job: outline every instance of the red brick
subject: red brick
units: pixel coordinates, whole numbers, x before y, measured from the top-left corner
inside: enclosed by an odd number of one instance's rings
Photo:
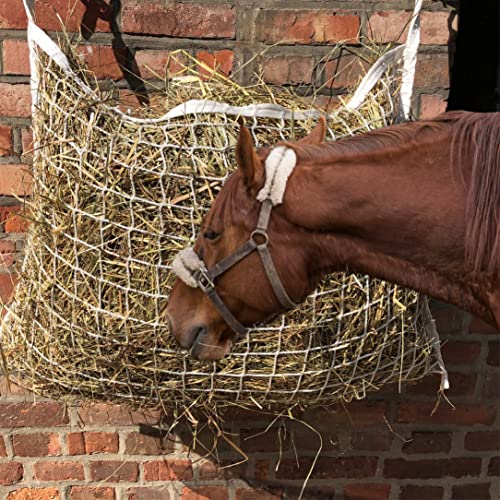
[[[489,451],[487,450],[495,451],[500,449],[500,431],[478,431],[474,432],[468,432],[465,436],[464,442],[464,446],[466,450],[475,451]]]
[[[386,43],[396,41],[404,43],[407,37],[408,25],[412,16],[412,12],[396,11],[384,11],[375,13],[369,17],[369,30],[370,38],[379,43]],[[447,12],[421,12],[421,43],[424,45],[428,44],[439,45],[447,45],[449,37],[448,20],[450,14]]]
[[[7,254],[3,253],[5,254],[0,254],[0,266],[4,268],[8,268],[14,264],[15,260],[15,259],[13,254]]]
[[[285,43],[322,44],[326,43],[333,44],[344,41],[352,43],[357,41],[360,25],[359,17],[346,12],[327,10],[295,10],[282,9],[278,10],[262,10],[256,23],[259,28],[259,40],[269,43]]]
[[[22,1],[23,0],[3,0],[0,4],[0,29],[25,29],[27,26],[27,19]]]
[[[103,8],[102,15],[98,17],[93,15],[95,10],[88,11],[84,3],[65,0],[36,0],[35,7],[35,11],[36,21],[39,26],[46,30],[61,31],[61,23],[58,18],[60,17],[66,30],[76,32],[80,31],[82,25],[86,26],[90,32],[110,32],[110,27],[109,22],[102,18],[109,18],[109,9]],[[105,5],[104,2],[95,2],[95,4],[100,6]]]
[[[393,439],[393,435],[389,432],[380,431],[375,433],[361,432],[352,433],[351,446],[354,450],[369,451],[387,451],[390,449]]]
[[[0,457],[6,457],[7,455],[6,447],[4,439],[1,435],[0,438]]]
[[[90,476],[92,480],[107,482],[137,482],[139,474],[138,464],[134,462],[116,461],[97,461],[90,463]]]
[[[32,394],[29,391],[20,385],[18,385],[19,381],[11,377],[8,382],[5,376],[0,376],[0,397],[3,395],[23,395]]]
[[[26,165],[18,164],[5,164],[0,166],[0,195],[5,195],[9,196],[14,195],[26,196],[31,194],[32,180],[31,174],[30,174]]]
[[[491,476],[500,476],[500,456],[492,457],[488,465],[488,475]]]
[[[33,132],[31,128],[23,128],[21,132],[22,140],[22,147],[23,155],[32,155],[34,151],[33,138]]]
[[[78,46],[77,53],[82,56],[86,63],[89,70],[93,72],[98,79],[108,78],[116,80],[123,78],[123,72],[112,47],[108,46],[86,45]]]
[[[39,462],[34,464],[34,476],[37,480],[46,481],[80,480],[84,480],[84,473],[83,464],[76,462],[62,461],[60,462]]]
[[[293,428],[293,443],[296,448],[302,450],[310,450],[315,452],[318,450],[320,443],[319,437],[309,429],[302,425],[298,425]],[[277,434],[274,430],[258,438],[262,443],[262,451],[265,451],[265,437],[268,441],[267,447],[270,452],[274,447],[274,451],[286,451],[289,447],[291,435],[288,433],[282,437],[281,449]],[[340,442],[339,435],[333,434],[322,429],[317,429],[320,433],[322,442],[322,449],[324,452],[331,451],[340,451],[339,441]],[[242,440],[239,445],[248,453],[254,452],[249,450]],[[251,443],[252,439],[247,442]],[[255,451],[259,451],[256,447]],[[251,431],[248,433],[251,435]]]
[[[419,54],[417,61],[415,76],[415,88],[447,88],[449,85],[449,79],[448,58],[447,54]]]
[[[13,450],[15,456],[31,457],[46,456],[57,456],[61,454],[61,450],[58,435],[54,433],[32,433],[28,434],[15,434],[12,438]]]
[[[0,254],[8,254],[13,252],[16,250],[16,246],[14,241],[10,240],[7,240],[3,239],[5,240],[0,240]]]
[[[447,100],[443,97],[439,95],[430,95],[424,94],[420,96],[420,119],[424,120],[432,118],[446,111],[447,104]]]
[[[352,484],[344,486],[344,500],[388,500],[390,494],[391,488],[390,484],[367,483],[365,484]]]
[[[270,460],[266,460],[262,459],[263,460],[256,460],[254,470],[255,479],[259,481],[265,481],[269,480],[269,473],[271,464]]]
[[[409,454],[420,453],[444,453],[449,452],[451,445],[451,433],[425,432],[414,432],[412,435],[411,441],[404,443],[402,447],[402,451]]]
[[[386,424],[384,419],[387,411],[387,404],[382,401],[373,401],[366,400],[362,401],[353,401],[348,404],[342,405],[335,405],[328,409],[323,409],[319,408],[307,412],[307,417],[314,420],[314,425],[320,430],[331,430],[333,425],[344,425],[351,426],[355,428],[363,428],[370,425]]]
[[[128,425],[149,424],[151,425],[158,424],[160,420],[160,412],[151,410],[134,411],[124,406],[102,403],[93,403],[80,406],[78,412],[79,417],[84,425]]]
[[[314,68],[314,59],[308,56],[300,56],[277,56],[266,58],[261,63],[263,80],[269,83],[277,85],[290,84],[312,83]]]
[[[476,385],[477,375],[473,373],[469,373],[449,372],[450,388],[446,391],[446,395],[451,398],[463,396],[470,396],[474,395]],[[434,399],[439,390],[440,386],[441,378],[439,374],[433,374],[425,377],[416,383],[408,385],[407,390],[408,394],[427,395]]]
[[[0,125],[0,156],[7,156],[13,154],[12,145],[12,129],[8,126]]]
[[[445,402],[441,402],[434,414],[431,414],[434,408],[435,403],[406,402],[399,405],[397,413],[397,422],[412,423],[416,422],[421,423],[452,425],[469,425],[480,424],[491,425],[494,421],[496,416],[496,412],[494,407],[481,404],[472,404],[468,405],[462,404],[455,404],[454,408]]]
[[[8,304],[12,297],[13,292],[18,280],[18,276],[13,274],[0,274],[0,304]],[[0,427],[4,426],[1,420],[3,413],[2,408],[0,405]],[[11,418],[15,417],[11,415]]]
[[[350,55],[342,55],[342,56],[328,61],[325,65],[325,75],[326,85],[332,88],[354,87],[357,84],[367,71],[369,65],[358,57]]]
[[[28,84],[20,84],[0,83],[0,96],[3,96],[0,100],[0,116],[9,117],[27,118],[31,116],[31,98],[30,89]]]
[[[183,62],[185,58],[180,53],[172,55],[171,51],[163,50],[140,50],[135,53],[135,58],[139,68],[142,78],[146,79],[155,78],[165,78],[168,64],[168,71],[172,74],[181,71]]]
[[[227,6],[201,5],[182,3],[173,4],[159,0],[151,0],[146,3],[138,3],[134,0],[127,0],[123,1],[122,24],[123,32],[134,33],[194,38],[235,38],[235,10]]]
[[[481,458],[458,458],[444,459],[437,459],[409,460],[401,459],[385,459],[384,464],[384,477],[391,478],[417,479],[442,478],[451,476],[457,478],[467,476],[479,476],[481,469]]]
[[[498,335],[500,332],[496,327],[476,317],[473,317],[469,325],[469,332],[475,334],[479,333],[482,334],[491,334]]]
[[[16,483],[22,480],[24,471],[23,470],[23,465],[18,462],[9,462],[7,463],[0,463],[0,485],[5,486],[11,485]]]
[[[172,452],[175,444],[172,438],[167,437],[163,438],[149,436],[136,432],[132,432],[127,435],[125,443],[126,453],[134,455],[160,455]]]
[[[4,231],[8,233],[25,233],[29,225],[29,220],[21,215],[14,215],[5,221],[4,226]]]
[[[343,458],[321,457],[317,461],[311,476],[312,479],[355,478],[371,477],[375,474],[377,466],[377,457],[347,457]],[[294,459],[283,459],[276,474],[276,478],[281,479],[304,479],[308,474],[312,465],[312,458],[299,458],[298,462]]]
[[[5,428],[44,427],[52,427],[68,424],[68,416],[63,405],[59,403],[51,402],[39,402],[35,403],[25,402],[20,403],[0,403],[0,427]]]
[[[182,489],[181,500],[228,500],[228,492],[225,486],[207,486],[194,487],[190,487],[186,486]]]
[[[449,341],[443,345],[441,349],[444,361],[446,366],[453,365],[468,365],[477,360],[481,350],[481,344],[478,342],[471,342]]]
[[[58,490],[54,487],[50,487],[48,488],[23,488],[10,492],[7,497],[7,500],[59,500],[60,498]]]
[[[265,428],[257,428],[250,429],[241,429],[240,434],[240,446],[246,453],[265,452],[270,452],[285,451],[288,449],[290,440],[289,435],[283,436],[280,442],[278,433],[273,431],[265,432]],[[302,444],[307,441],[311,442],[311,432],[307,433],[305,438],[303,438],[303,434],[294,429],[294,439],[297,446],[302,450]]]
[[[490,483],[475,483],[477,484],[457,485],[452,486],[452,493],[451,500],[491,500],[490,491]]]
[[[70,500],[115,500],[115,492],[113,488],[107,487],[98,487],[76,486],[72,486],[70,492]]]
[[[488,349],[487,364],[489,365],[496,366],[500,366],[500,342],[496,341],[498,342],[488,342]]]
[[[26,41],[22,40],[4,40],[2,45],[3,51],[3,70],[4,74],[23,75],[30,75],[29,47]]]
[[[487,401],[496,400],[500,400],[500,392],[499,375],[498,370],[491,369],[487,371],[484,379],[483,386],[483,398]]]
[[[211,52],[207,51],[199,51],[196,53],[196,57],[202,64],[203,62],[205,66],[198,65],[198,69],[203,79],[208,79],[212,76],[214,71],[215,71],[228,77],[231,73],[233,68],[234,58],[234,53],[232,50],[225,49]]]
[[[127,496],[128,500],[169,500],[172,498],[166,486],[159,488],[144,487],[136,488],[131,488],[127,490]]]
[[[67,435],[68,453],[72,455],[103,453],[117,453],[119,444],[117,433],[97,432],[86,432],[82,433],[71,433]]]
[[[234,461],[230,461],[222,460],[220,463],[220,467],[216,464],[210,461],[205,461],[198,466],[198,478],[202,480],[219,479],[239,479],[247,476],[248,464],[245,462],[234,466]],[[269,467],[270,463],[271,462],[266,461]],[[257,468],[257,460],[255,467]]]
[[[398,500],[442,500],[444,491],[441,486],[426,486],[410,485],[406,485],[401,487],[401,492]]]
[[[146,481],[163,481],[186,480],[191,480],[193,477],[193,473],[191,460],[181,459],[177,459],[175,460],[159,460],[147,462],[144,465],[144,476]]]
[[[240,488],[236,490],[236,494],[235,499],[238,500],[281,500],[283,495],[277,495],[262,489]]]

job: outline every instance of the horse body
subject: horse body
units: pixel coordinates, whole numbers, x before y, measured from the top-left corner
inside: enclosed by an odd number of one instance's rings
[[[500,327],[500,161],[498,157],[500,137],[500,116],[455,112],[443,115],[436,120],[399,125],[333,143],[321,143],[325,125],[321,123],[305,142],[284,144],[296,152],[297,165],[288,182],[283,203],[273,210],[269,227],[270,250],[284,286],[295,303],[304,300],[326,273],[337,271],[360,272],[406,286],[461,307]],[[201,234],[194,248],[209,266],[231,253],[247,238],[255,225],[259,206],[255,198],[264,176],[262,164],[269,151],[255,152],[248,133],[242,129],[237,149],[238,169],[225,185],[207,217],[206,226],[217,237],[209,240]],[[201,292],[176,282],[167,309],[174,334],[184,347],[195,347],[195,356],[217,360],[229,350],[233,334]],[[249,256],[219,279],[216,287],[235,316],[246,325],[261,321],[283,310],[273,294],[256,256]]]

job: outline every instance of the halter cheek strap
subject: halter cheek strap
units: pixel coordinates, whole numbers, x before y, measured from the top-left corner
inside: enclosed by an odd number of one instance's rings
[[[267,233],[272,207],[282,203],[287,181],[296,163],[296,156],[293,150],[281,146],[272,150],[266,161],[266,180],[264,186],[258,194],[256,199],[262,203],[256,227],[250,236],[249,240],[241,246],[237,250],[208,269],[203,261],[194,251],[192,247],[182,250],[173,261],[172,270],[184,283],[193,288],[197,287],[205,293],[212,302],[228,325],[240,336],[246,335],[247,330],[234,316],[216,291],[214,282],[216,278],[235,265],[255,250],[259,253],[265,271],[274,292],[281,305],[286,309],[291,309],[298,306],[289,297],[280,279],[269,250],[269,237]]]

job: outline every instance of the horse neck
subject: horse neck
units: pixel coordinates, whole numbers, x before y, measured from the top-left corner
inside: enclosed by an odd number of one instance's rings
[[[483,307],[476,299],[467,282],[464,261],[465,208],[466,192],[460,173],[453,172],[450,163],[451,131],[447,130],[423,142],[387,147],[375,147],[369,151],[339,154],[334,145],[324,145],[325,152],[316,163],[313,158],[299,162],[287,189],[285,210],[290,221],[308,231],[309,236],[304,243],[304,251],[309,253],[310,273],[318,277],[328,272],[347,270],[364,273],[413,288],[479,313]]]

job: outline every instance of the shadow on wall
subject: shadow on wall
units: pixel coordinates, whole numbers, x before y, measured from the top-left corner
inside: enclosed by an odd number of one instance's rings
[[[109,5],[103,0],[80,0],[85,6],[85,12],[82,18],[80,29],[81,34],[85,40],[89,40],[95,32],[98,19],[108,22],[113,35],[112,46],[113,52],[117,62],[128,85],[141,105],[149,105],[149,100],[143,79],[133,52],[126,44],[123,39],[120,24],[121,0],[111,0]]]

